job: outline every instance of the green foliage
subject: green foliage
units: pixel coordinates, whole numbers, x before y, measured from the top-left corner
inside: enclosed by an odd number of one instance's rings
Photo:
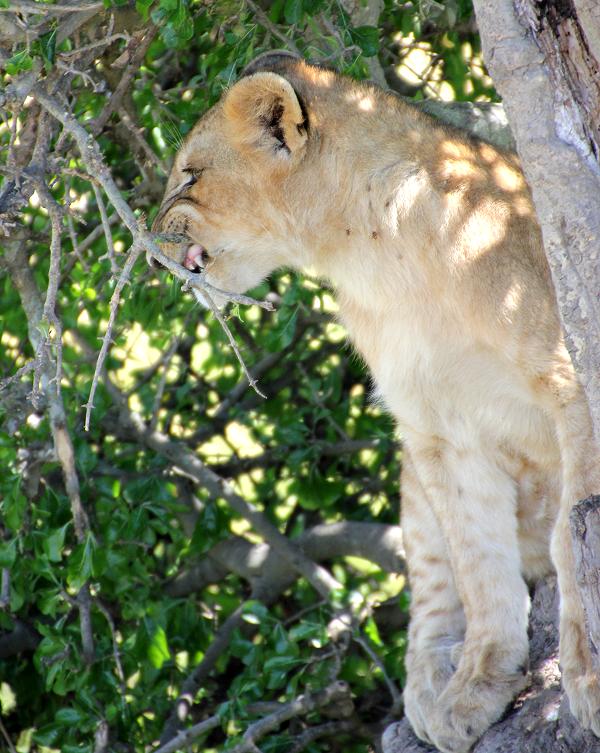
[[[99,723],[109,724],[111,751],[147,751],[157,742],[183,683],[211,646],[221,625],[248,596],[245,573],[235,571],[177,590],[178,577],[206,564],[206,555],[234,537],[257,542],[247,525],[220,499],[193,485],[169,460],[132,435],[123,419],[125,410],[104,377],[100,379],[89,432],[83,429],[83,415],[116,283],[101,226],[99,204],[76,148],[54,128],[46,136],[53,152],[45,177],[52,200],[64,207],[60,288],[55,306],[63,327],[61,392],[74,449],[80,496],[89,519],[89,531],[76,532],[69,493],[55,452],[47,399],[27,373],[0,391],[0,569],[4,570],[2,597],[8,601],[0,611],[0,642],[26,624],[34,637],[21,652],[0,660],[2,720],[19,753],[92,752]],[[399,457],[390,420],[369,398],[370,380],[345,342],[330,290],[284,272],[253,293],[279,299],[275,314],[243,306],[230,312],[229,322],[251,367],[273,358],[258,380],[267,401],[249,390],[235,391],[243,376],[218,322],[198,309],[167,273],[150,271],[139,260],[121,302],[106,369],[128,407],[148,425],[184,444],[290,537],[297,538],[317,524],[349,520],[397,522]],[[231,1],[166,0],[106,1],[108,12],[74,34],[62,34],[66,17],[28,16],[42,27],[30,44],[20,39],[2,60],[4,85],[34,69],[47,76],[69,76],[63,93],[79,121],[91,129],[129,65],[129,40],[147,26],[158,30],[118,109],[97,135],[104,157],[123,195],[140,217],[153,218],[173,155],[191,126],[259,52],[288,43],[302,53],[359,77],[369,77],[371,63],[396,72],[398,89],[419,98],[441,93],[458,99],[495,96],[480,66],[478,41],[470,26],[471,8],[465,0],[442,3],[387,3],[377,26],[355,22],[336,0],[276,0],[260,8]],[[327,563],[342,586],[330,603],[322,603],[304,579],[295,580],[269,609],[256,600],[246,602],[242,624],[195,698],[202,715],[220,714],[222,727],[191,745],[196,752],[221,749],[255,718],[254,701],[285,701],[342,677],[352,686],[358,715],[383,717],[390,703],[380,670],[353,639],[343,646],[328,629],[338,607],[359,604],[363,631],[392,679],[402,682],[405,632],[378,625],[376,603],[399,595],[399,609],[408,609],[403,581],[362,560],[348,557]],[[0,248],[0,379],[8,379],[35,357],[20,296],[2,261],[21,242],[19,233]],[[51,220],[43,195],[29,192],[18,214],[31,269],[43,299],[48,285]],[[36,105],[27,104],[11,115],[19,138],[13,143],[10,124],[0,126],[0,145],[25,150]],[[119,220],[110,227],[119,268],[131,238]],[[115,41],[76,57],[77,46],[98,43],[95,25],[106,34],[113,14]],[[289,750],[292,733],[284,729],[261,744],[261,750]],[[94,657],[86,659],[81,614],[88,602]],[[343,744],[346,751],[366,751],[369,740],[352,737]],[[144,148],[121,120],[124,109],[146,141]],[[328,750],[327,740],[311,743],[311,753]],[[352,452],[341,446],[361,442]]]

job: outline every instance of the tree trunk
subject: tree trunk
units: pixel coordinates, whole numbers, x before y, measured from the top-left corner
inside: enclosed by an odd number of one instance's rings
[[[597,0],[514,0],[473,0],[485,59],[503,101],[526,177],[531,187],[556,290],[558,303],[569,349],[590,404],[596,437],[600,438],[600,173],[599,162],[600,136],[600,5]]]

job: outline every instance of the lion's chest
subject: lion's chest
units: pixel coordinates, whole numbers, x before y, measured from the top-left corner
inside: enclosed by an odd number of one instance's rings
[[[450,320],[445,313],[423,302],[419,307],[414,301],[377,315],[371,315],[350,305],[342,306],[341,313],[355,346],[365,359],[375,380],[377,393],[398,422],[400,432],[406,437],[413,433],[444,438],[456,445],[471,449],[484,444],[488,447],[507,447],[526,454],[544,466],[556,461],[556,447],[550,422],[542,410],[536,406],[526,381],[509,361],[491,349],[470,339],[458,322]]]

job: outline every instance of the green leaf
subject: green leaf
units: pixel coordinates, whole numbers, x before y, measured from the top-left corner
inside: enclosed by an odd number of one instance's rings
[[[251,624],[260,624],[269,619],[269,615],[268,610],[260,601],[251,600],[246,603],[242,617],[245,621]]]
[[[275,643],[275,649],[278,655],[283,655],[297,657],[299,652],[297,644],[291,640],[283,625],[279,623],[275,625],[272,635],[272,639]]]
[[[365,633],[372,643],[380,647],[384,645],[382,641],[376,624],[373,618],[369,617],[366,622],[364,626],[364,631]]]
[[[10,57],[4,66],[6,70],[6,72],[12,76],[16,75],[21,72],[32,69],[33,61],[27,50],[21,50]]]
[[[344,496],[345,484],[341,481],[331,481],[316,477],[311,479],[297,479],[290,485],[290,491],[298,496],[298,501],[301,507],[307,510],[315,510],[332,506],[338,500]]]
[[[71,587],[79,590],[92,575],[93,571],[93,567],[94,551],[96,547],[96,543],[92,534],[88,533],[84,542],[78,545],[73,552],[69,559],[67,575],[68,582]]]
[[[42,56],[48,68],[54,64],[55,58],[56,38],[57,30],[55,28],[50,31],[40,36],[39,40]]]
[[[55,721],[60,724],[68,726],[79,724],[83,720],[88,717],[79,710],[74,708],[63,708],[58,711],[55,716]]]
[[[371,57],[377,55],[379,48],[379,30],[373,26],[362,26],[350,29],[350,35],[353,42],[360,47],[363,53],[367,57]]]
[[[55,747],[54,743],[58,740],[62,732],[59,726],[55,724],[48,724],[36,730],[33,736],[34,741],[40,745],[48,747]]]
[[[327,635],[323,624],[304,622],[292,627],[289,633],[290,639],[296,641],[301,641],[313,638],[322,638]]]
[[[268,13],[270,20],[275,23],[279,22],[282,10],[284,6],[285,0],[274,0],[274,2],[272,3]]]
[[[16,539],[12,539],[11,541],[0,541],[0,568],[5,568],[10,569],[16,560]]]
[[[266,660],[264,667],[264,672],[270,672],[276,670],[289,670],[297,666],[297,665],[303,661],[293,656],[275,656]]]
[[[171,657],[167,641],[167,637],[163,628],[159,626],[155,631],[152,637],[148,650],[148,657],[152,664],[156,669],[160,669],[166,660],[167,662]]]
[[[154,0],[136,0],[136,9],[142,17],[144,21],[148,21],[150,9],[152,7]]]
[[[0,709],[3,716],[10,714],[13,710],[17,708],[17,701],[15,693],[9,684],[3,681],[0,685]]]
[[[278,670],[272,672],[268,675],[267,688],[273,690],[282,687],[286,683],[287,675],[287,671],[283,670]]]
[[[284,15],[285,19],[288,24],[296,24],[301,20],[303,13],[303,5],[302,0],[286,0],[284,8]]]
[[[27,500],[24,494],[20,492],[19,485],[15,484],[13,487],[12,492],[8,494],[2,504],[4,521],[11,530],[16,532],[22,525],[25,512],[27,508]]]
[[[43,549],[50,562],[59,562],[62,558],[62,553],[66,532],[70,524],[68,523],[62,527],[54,531],[46,537],[43,542]]]

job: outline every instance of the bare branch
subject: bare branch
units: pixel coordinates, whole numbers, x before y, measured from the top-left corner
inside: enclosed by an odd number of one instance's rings
[[[68,430],[66,414],[60,390],[49,388],[54,375],[50,374],[50,362],[40,369],[41,385],[48,402],[48,411],[52,435],[56,454],[62,469],[67,495],[70,501],[75,533],[78,543],[83,542],[89,529],[88,519],[81,501],[79,481],[76,468],[74,447]],[[28,264],[23,244],[17,241],[9,246],[4,256],[5,262],[10,271],[27,317],[30,340],[36,352],[43,341],[39,329],[44,313],[41,297],[31,269]],[[91,662],[94,653],[91,626],[89,596],[86,583],[78,595],[78,600],[83,648],[86,661]]]
[[[221,725],[221,720],[216,714],[188,729],[181,731],[167,743],[154,750],[154,753],[171,753],[187,747],[193,743],[200,737],[206,734]]]
[[[120,686],[121,694],[124,699],[126,691],[125,677],[121,661],[114,621],[109,611],[99,599],[97,599],[95,604],[104,616],[108,623],[111,634],[113,649],[113,656],[114,658],[116,671]]]
[[[84,406],[86,409],[84,427],[87,432],[89,429],[91,416],[91,412],[94,406],[93,402],[99,379],[112,339],[112,334],[117,315],[121,292],[128,281],[131,271],[143,249],[135,243],[131,249],[111,297],[110,306],[110,314],[106,332],[103,338],[102,345],[96,364],[88,401]]]
[[[179,573],[167,587],[167,592],[174,597],[182,597],[222,580],[226,573],[233,572],[254,584],[258,578],[268,578],[272,592],[284,591],[299,576],[292,568],[286,565],[268,544],[254,544],[241,537],[231,537],[216,544],[198,564]],[[296,541],[306,555],[316,561],[324,561],[351,555],[361,557],[377,564],[384,572],[403,573],[405,568],[401,527],[365,522],[344,521],[335,523],[317,525],[301,534]]]
[[[403,707],[403,698],[401,693],[394,682],[389,676],[382,661],[366,639],[359,635],[354,635],[353,640],[359,644],[374,664],[378,667],[381,672],[392,699],[392,707],[387,714],[392,718],[399,714]]]
[[[158,31],[158,27],[152,26],[151,28],[143,31],[143,38],[140,39],[140,33],[133,36],[128,43],[126,53],[130,55],[133,53],[125,71],[121,77],[117,86],[100,113],[92,124],[91,132],[97,135],[102,131],[112,114],[118,109],[125,94],[130,88],[133,77],[140,67],[150,44],[155,37]]]
[[[70,14],[76,11],[85,11],[98,10],[104,8],[103,2],[91,2],[86,4],[78,5],[45,4],[38,2],[30,2],[27,0],[10,0],[10,5],[7,7],[0,6],[0,13],[44,14],[47,15],[53,15]]]
[[[288,703],[283,704],[279,710],[256,722],[247,729],[243,736],[243,742],[229,749],[229,753],[246,753],[253,750],[256,742],[279,727],[286,721],[298,716],[304,715],[327,706],[335,702],[344,701],[350,701],[350,688],[345,682],[337,681],[320,691],[304,694]]]
[[[6,743],[7,744],[9,753],[17,753],[16,749],[13,744],[11,739],[2,721],[0,716],[0,732]]]
[[[349,720],[338,720],[324,723],[320,725],[306,729],[303,733],[296,737],[294,744],[289,750],[289,753],[300,753],[312,743],[321,738],[328,737],[337,739],[342,735],[348,734],[357,729],[359,722],[354,718]]]

